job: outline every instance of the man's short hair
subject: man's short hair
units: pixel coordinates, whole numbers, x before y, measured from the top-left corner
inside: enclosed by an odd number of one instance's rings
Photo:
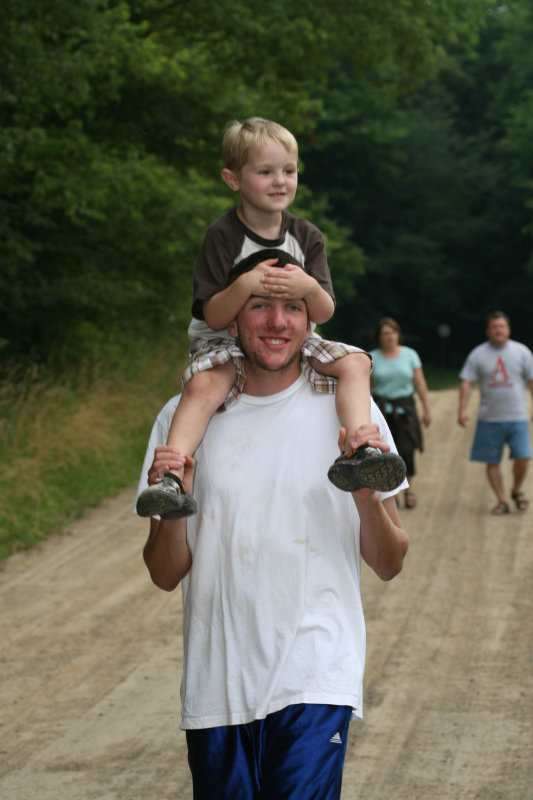
[[[298,159],[298,147],[296,139],[291,132],[278,123],[258,117],[251,117],[241,123],[235,120],[228,124],[222,141],[222,157],[225,168],[238,172],[247,161],[250,150],[263,147],[267,144],[268,140],[272,139],[280,143],[290,155]]]
[[[504,312],[499,310],[495,310],[488,313],[486,317],[486,326],[488,326],[493,319],[504,318],[510,327],[510,319],[508,315]]]

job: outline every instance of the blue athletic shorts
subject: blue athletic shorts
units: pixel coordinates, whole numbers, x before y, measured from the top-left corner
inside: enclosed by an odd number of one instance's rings
[[[489,464],[498,464],[501,460],[505,443],[509,446],[511,459],[531,459],[530,444],[527,421],[509,422],[489,422],[478,419],[470,460],[482,462]]]
[[[336,800],[340,797],[343,768],[352,709],[344,706],[300,704],[290,706],[263,719],[247,724],[186,731],[189,764],[192,774],[194,800]]]

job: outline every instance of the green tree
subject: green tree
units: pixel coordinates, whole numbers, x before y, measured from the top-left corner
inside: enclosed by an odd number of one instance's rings
[[[482,335],[484,314],[492,308],[503,307],[512,316],[514,336],[530,343],[529,300],[532,291],[531,270],[531,67],[527,57],[531,28],[531,11],[527,2],[518,2],[488,15],[475,59],[456,48],[441,59],[437,75],[405,93],[394,93],[384,71],[373,74],[368,82],[357,82],[346,63],[331,71],[329,82],[322,95],[324,109],[317,123],[314,139],[304,148],[308,179],[314,193],[328,191],[333,216],[352,231],[352,241],[362,248],[367,264],[365,275],[354,276],[357,294],[347,302],[341,299],[328,333],[369,346],[376,321],[387,313],[400,319],[410,341],[428,359],[439,360],[440,348],[436,327],[445,322],[452,327],[449,355],[458,362]]]
[[[218,180],[220,134],[229,118],[259,113],[285,123],[302,140],[311,139],[322,109],[328,72],[341,61],[348,64],[353,81],[379,89],[379,81],[368,81],[369,74],[383,75],[396,91],[429,74],[447,43],[473,47],[483,2],[455,0],[368,3],[356,0],[333,5],[322,0],[272,0],[270,4],[232,0],[224,4],[210,0],[79,0],[5,0],[0,41],[3,56],[0,68],[0,339],[5,357],[44,358],[60,344],[69,343],[73,358],[98,339],[109,340],[126,328],[129,335],[149,335],[150,331],[184,324],[188,315],[192,266],[205,226],[233,201]],[[325,226],[339,286],[347,297],[354,289],[349,273],[360,274],[362,262],[357,240],[348,245],[349,222],[333,219],[327,197],[305,200]]]

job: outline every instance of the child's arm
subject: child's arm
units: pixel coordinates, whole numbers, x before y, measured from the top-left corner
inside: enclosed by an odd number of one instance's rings
[[[317,280],[297,265],[288,264],[281,268],[270,269],[266,272],[262,280],[262,284],[268,293],[277,298],[303,298],[306,303],[310,320],[317,324],[326,323],[333,315],[335,306],[332,298],[320,285]]]
[[[214,295],[207,301],[203,305],[204,320],[213,330],[222,330],[235,318],[242,307],[253,294],[264,295],[269,293],[262,282],[262,278],[271,267],[279,260],[275,258],[266,260],[258,264],[251,270],[241,275],[227,287]]]

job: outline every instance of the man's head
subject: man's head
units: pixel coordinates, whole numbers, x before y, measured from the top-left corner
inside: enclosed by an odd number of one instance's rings
[[[246,392],[250,394],[265,395],[281,391],[293,383],[301,373],[300,356],[302,345],[309,335],[310,327],[307,307],[303,299],[291,300],[281,300],[270,297],[252,296],[240,310],[235,321],[228,326],[231,334],[236,336],[246,359]]]
[[[508,316],[502,311],[493,311],[488,314],[486,318],[486,333],[490,343],[493,347],[500,348],[506,344],[510,337],[510,321]]]
[[[292,133],[278,123],[258,117],[252,117],[241,123],[237,121],[230,123],[226,129],[222,144],[222,156],[224,167],[229,170],[238,173],[247,161],[251,150],[262,150],[272,140],[282,145],[289,155],[297,162],[298,158],[298,146],[295,138]]]

